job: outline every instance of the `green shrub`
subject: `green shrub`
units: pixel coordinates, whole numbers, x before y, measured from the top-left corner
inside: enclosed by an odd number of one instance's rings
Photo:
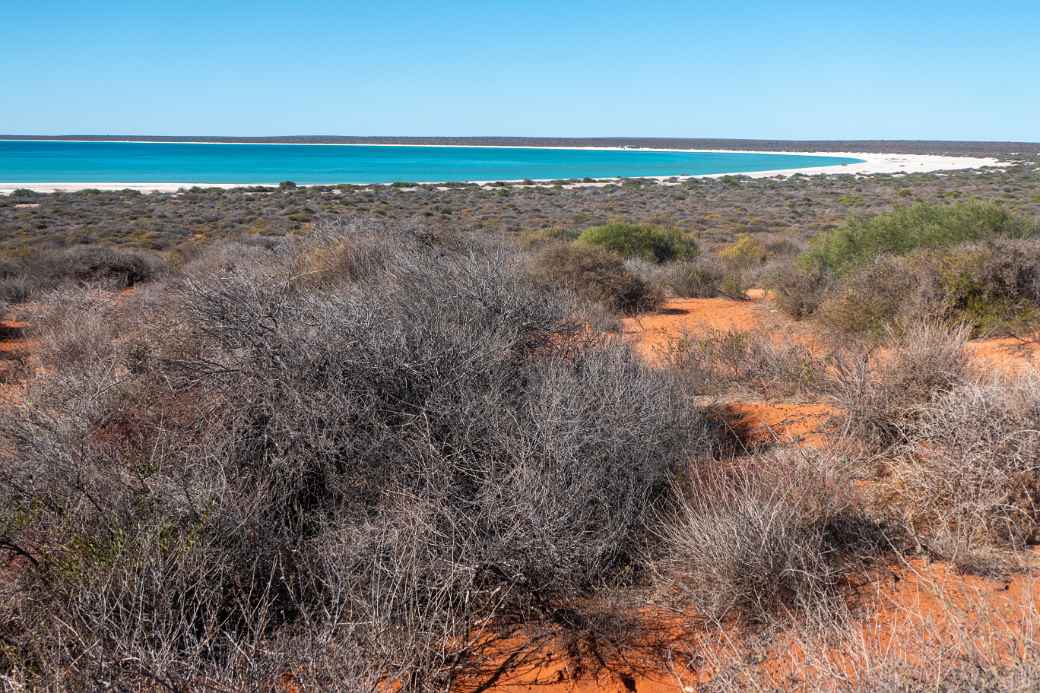
[[[895,323],[907,322],[925,314],[951,323],[968,325],[973,336],[1025,331],[1040,323],[1040,242],[1025,240],[998,240],[981,244],[969,243],[950,248],[919,250],[904,257],[882,256],[869,263],[851,269],[844,275],[829,282],[814,313],[824,325],[845,333],[880,335]]]
[[[747,298],[746,294],[747,290],[751,287],[744,272],[736,270],[731,270],[725,274],[719,287],[719,293],[723,296],[734,299],[743,300]]]
[[[631,314],[654,310],[663,302],[664,296],[662,291],[626,268],[620,257],[603,249],[575,244],[557,244],[546,248],[535,257],[533,273],[539,279],[571,290],[586,299],[603,303],[619,313]]]
[[[695,257],[699,251],[695,242],[685,237],[677,229],[665,229],[653,226],[622,223],[612,223],[589,228],[580,234],[577,240],[580,244],[600,247],[625,257],[636,257],[659,263],[679,259]]]
[[[724,279],[724,271],[717,259],[712,256],[704,256],[695,260],[671,263],[662,269],[662,283],[678,297],[687,298],[705,298],[714,297],[720,294],[720,288]]]
[[[1032,241],[998,241],[985,244],[970,244],[945,251],[922,254],[917,263],[925,267],[916,273],[923,277],[927,290],[934,295],[942,314],[949,320],[969,324],[975,334],[987,334],[1030,328],[1040,320],[1040,244]]]
[[[523,248],[530,249],[542,247],[548,243],[559,241],[572,241],[577,239],[581,232],[574,229],[559,227],[551,227],[549,228],[537,229],[525,231],[520,234],[520,243]]]
[[[880,335],[905,309],[918,287],[917,277],[913,275],[909,263],[901,258],[882,257],[873,262],[857,268],[841,279],[827,294],[818,307],[817,316],[823,324],[840,332],[861,334]]]
[[[829,281],[824,272],[817,267],[797,262],[781,264],[773,269],[764,277],[766,286],[773,290],[777,304],[785,313],[797,319],[805,318],[813,314],[824,298]]]
[[[840,275],[885,253],[903,255],[921,248],[943,248],[966,242],[1000,238],[1022,238],[1034,236],[1038,233],[1038,224],[1018,217],[995,203],[974,201],[946,206],[922,203],[898,209],[893,212],[866,219],[856,218],[834,231],[818,236],[812,241],[810,249],[802,255],[801,262],[833,274]]]
[[[741,270],[751,269],[765,262],[768,252],[765,243],[747,234],[741,234],[735,242],[721,249],[718,253],[719,257],[732,269]]]

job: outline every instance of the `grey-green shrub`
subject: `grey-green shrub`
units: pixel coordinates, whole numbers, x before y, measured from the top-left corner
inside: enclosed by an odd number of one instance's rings
[[[626,257],[635,257],[659,263],[679,259],[695,257],[699,252],[696,243],[675,229],[644,225],[624,223],[611,223],[605,225],[588,228],[578,236],[576,243],[599,247]]]
[[[541,281],[569,289],[587,300],[599,302],[619,313],[632,314],[656,310],[664,300],[663,290],[629,270],[619,256],[604,249],[575,243],[571,244],[553,244],[545,248],[534,257],[532,264],[532,274]]]
[[[828,273],[840,275],[883,254],[904,255],[920,248],[944,248],[971,241],[980,241],[997,238],[1028,238],[1040,234],[1040,226],[1036,221],[1017,216],[997,203],[972,201],[950,205],[921,203],[869,218],[853,218],[842,227],[815,237],[800,260],[804,265],[817,267]]]

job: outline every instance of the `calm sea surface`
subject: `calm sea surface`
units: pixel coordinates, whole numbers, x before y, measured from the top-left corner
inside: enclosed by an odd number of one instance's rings
[[[288,180],[309,184],[520,180],[688,175],[738,173],[859,163],[858,159],[837,157],[782,154],[663,152],[654,151],[471,147],[452,147],[147,143],[44,141],[0,141],[0,182],[15,183],[71,182],[182,183],[245,183],[270,184]]]

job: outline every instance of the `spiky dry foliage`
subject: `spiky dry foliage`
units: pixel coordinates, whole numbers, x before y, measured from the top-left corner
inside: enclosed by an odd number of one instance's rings
[[[588,300],[598,302],[619,313],[630,314],[653,311],[661,305],[665,296],[661,289],[629,270],[620,256],[599,247],[574,244],[553,244],[545,248],[533,259],[533,275],[544,282],[560,286],[576,293]]]
[[[225,248],[217,261],[200,260],[164,288],[118,303],[78,310],[75,345],[60,330],[42,329],[44,366],[22,402],[0,412],[2,545],[21,560],[3,605],[3,672],[36,687],[263,687],[286,676],[306,687],[444,689],[503,625],[516,620],[553,620],[579,596],[638,578],[648,506],[668,494],[674,469],[710,450],[711,430],[674,375],[642,366],[620,341],[587,338],[572,316],[579,304],[574,296],[530,280],[523,257],[493,243],[446,242],[405,228],[344,226],[326,229],[317,240],[256,251]]]
[[[676,296],[684,298],[705,298],[719,295],[726,275],[725,269],[715,256],[705,255],[691,261],[676,262],[665,265],[661,268],[659,276],[661,284]]]
[[[897,457],[888,463],[884,482],[886,504],[902,513],[902,518],[930,551],[970,570],[985,571],[1003,562],[988,549],[997,548],[1020,549],[1040,542],[1040,374],[1030,371],[1010,377],[1002,376],[979,382],[965,382],[935,394],[929,401],[921,405],[906,433],[908,441]]]
[[[920,321],[899,331],[890,331],[885,347],[879,350],[862,347],[843,350],[834,356],[830,373],[832,395],[845,412],[843,423],[844,432],[871,446],[883,448],[902,441],[919,412],[919,407],[938,393],[964,382],[968,371],[968,360],[964,349],[970,330],[964,326],[950,328],[938,322]]]
[[[765,623],[785,613],[828,610],[850,572],[862,567],[864,557],[873,557],[886,548],[880,530],[861,514],[840,461],[797,449],[782,449],[726,467],[713,465],[697,470],[679,494],[673,517],[664,524],[662,557],[655,566],[661,591],[692,604],[697,613],[720,625],[736,617]]]
[[[696,336],[686,332],[678,339],[669,343],[664,353],[665,362],[683,374],[700,393],[720,394],[733,390],[751,391],[767,398],[789,396],[814,392],[823,386],[825,361],[815,356],[810,349],[800,344],[780,342],[760,331],[727,330],[708,330]]]
[[[87,245],[60,249],[50,249],[32,254],[0,259],[0,299],[16,304],[28,299],[35,293],[69,283],[84,284],[99,284],[113,288],[124,288],[137,285],[151,280],[162,273],[165,269],[163,260],[156,254],[137,250],[117,249],[99,245]]]
[[[924,603],[936,599],[942,608],[936,611],[918,602],[892,606],[883,600],[864,613],[838,604],[827,619],[809,618],[793,625],[777,638],[736,637],[731,629],[721,628],[707,634],[705,646],[694,650],[694,657],[675,657],[672,672],[676,683],[704,693],[769,692],[792,689],[809,693],[922,693],[940,691],[951,693],[999,692],[1026,693],[1040,687],[1040,618],[1035,601],[1025,600],[1015,611],[1015,625],[1009,628],[1006,609],[993,610],[991,588],[963,586],[959,599],[950,599],[948,580],[938,581],[927,575],[917,574]],[[1034,578],[1027,578],[1026,593],[1035,590]],[[683,667],[693,670],[697,675],[687,674]]]

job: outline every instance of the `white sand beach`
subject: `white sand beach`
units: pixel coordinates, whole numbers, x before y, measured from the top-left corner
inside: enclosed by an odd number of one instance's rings
[[[846,157],[862,159],[863,163],[796,169],[787,169],[772,172],[766,171],[743,174],[754,178],[784,176],[799,174],[813,175],[822,174],[854,174],[867,175],[872,174],[923,173],[999,166],[1006,162],[990,157],[977,157],[934,155],[863,153],[849,152],[791,152],[798,155]],[[716,178],[720,174],[710,174]]]
[[[707,153],[714,152],[743,152],[750,153],[845,157],[861,159],[861,163],[794,169],[724,174],[707,174],[695,176],[658,176],[653,178],[661,180],[743,175],[755,178],[777,177],[782,178],[796,174],[811,175],[852,175],[925,173],[999,166],[1007,163],[992,157],[978,157],[904,154],[887,154],[852,152],[774,152],[743,150],[703,150],[629,149],[625,151],[682,151]],[[0,195],[9,194],[18,189],[26,189],[38,192],[74,192],[88,189],[105,190],[134,190],[142,192],[173,192],[194,187],[206,187],[227,189],[260,185],[270,186],[270,183],[191,183],[161,182],[133,183],[111,182],[52,182],[18,183],[0,182]],[[600,181],[573,185],[604,185],[619,179],[605,179]],[[406,145],[440,147],[454,145]],[[473,181],[480,184],[489,184],[496,181]],[[621,149],[588,147],[584,149]],[[583,149],[579,147],[566,147],[566,149]],[[381,144],[380,146],[406,146]],[[331,145],[336,146],[357,146],[353,145]]]

